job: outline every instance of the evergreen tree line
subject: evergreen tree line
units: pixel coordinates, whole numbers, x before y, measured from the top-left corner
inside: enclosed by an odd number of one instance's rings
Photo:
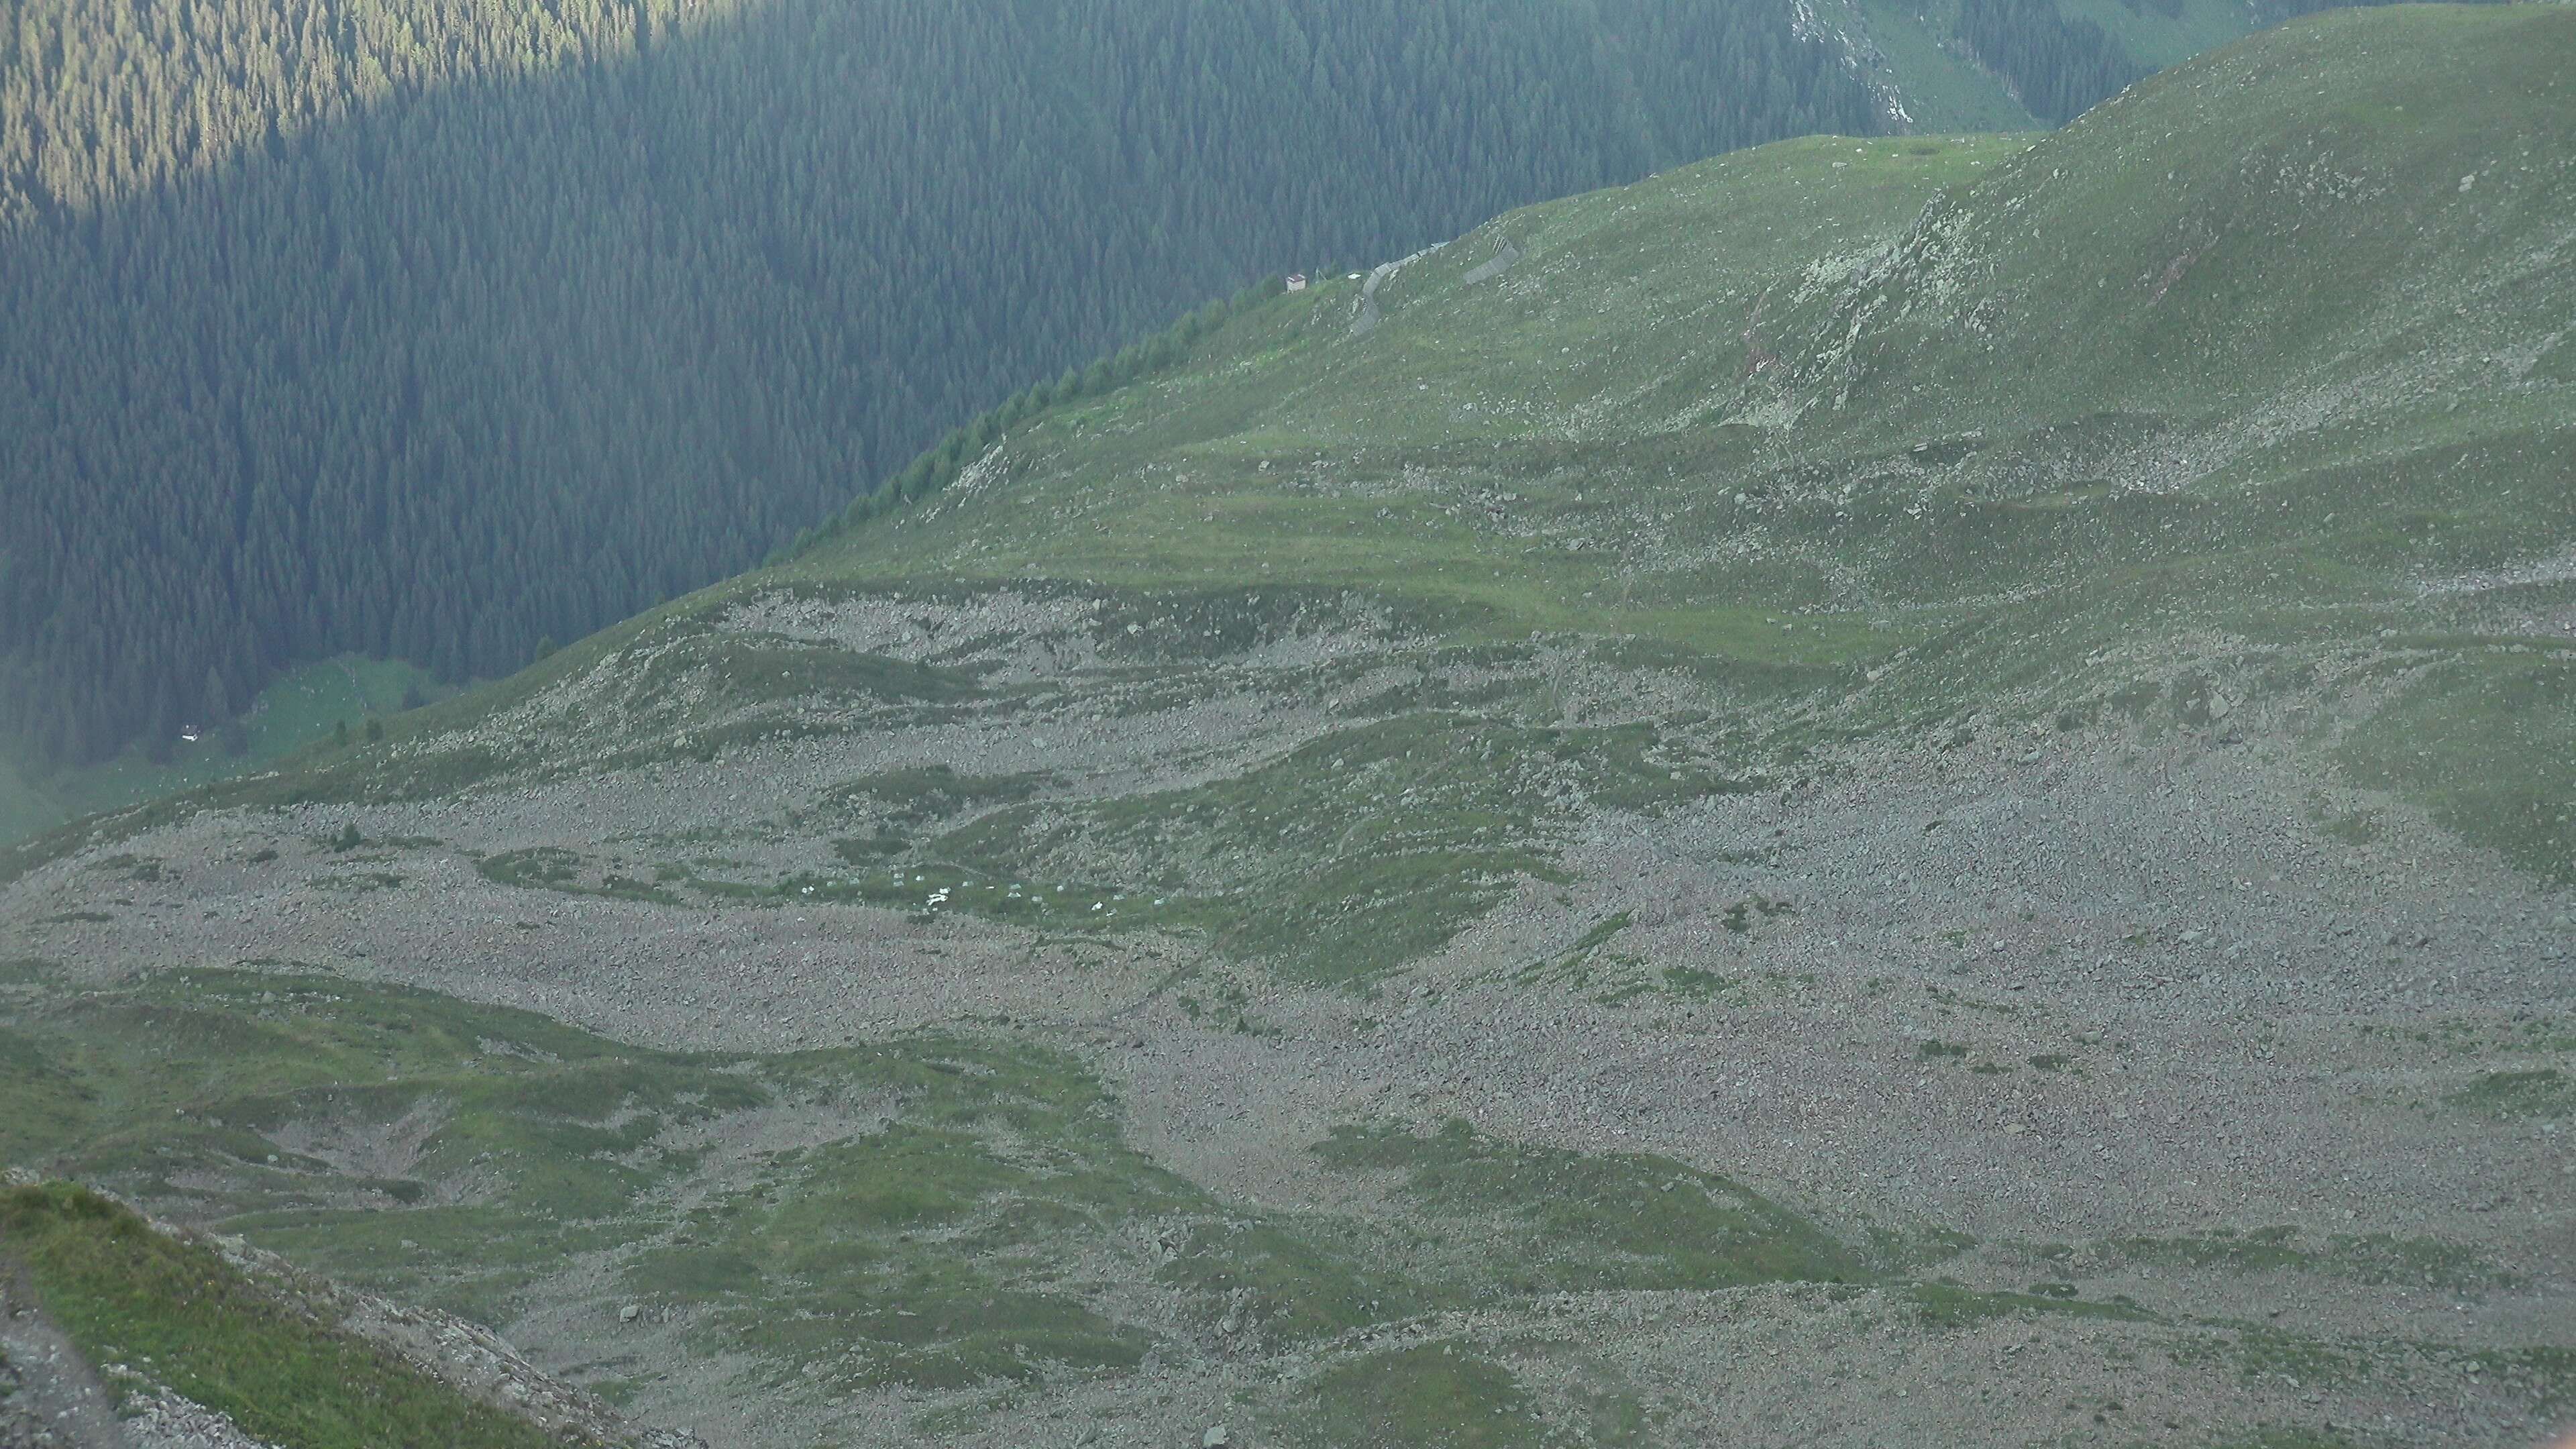
[[[1792,133],[1875,130],[1871,98],[1832,48],[1795,37],[1789,0],[986,0],[424,0],[59,0],[19,10],[0,46],[0,729],[55,760],[88,761],[239,712],[283,665],[344,651],[415,660],[452,679],[508,672],[546,638],[569,639],[749,565],[872,490],[928,491],[970,458],[1004,413],[1167,365],[1223,308],[1120,352],[1190,303],[1306,262],[1397,256],[1512,207]],[[1013,387],[1097,357],[1097,367],[1015,395]]]
[[[925,499],[949,485],[1007,434],[1010,427],[1055,405],[1103,395],[1168,370],[1190,359],[1195,345],[1219,330],[1237,312],[1284,293],[1284,278],[1273,273],[1229,298],[1211,301],[1154,336],[1129,345],[1082,368],[1068,368],[1057,380],[1031,385],[949,433],[881,487],[856,497],[840,514],[804,531],[765,562],[777,564],[902,506]]]
[[[2063,14],[2054,0],[1963,0],[1959,18],[1959,38],[1985,67],[2004,80],[2027,111],[2052,125],[2062,124],[2148,73],[2103,27],[2091,19]]]

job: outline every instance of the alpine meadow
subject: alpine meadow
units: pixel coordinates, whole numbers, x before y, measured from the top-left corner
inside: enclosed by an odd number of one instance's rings
[[[1517,0],[446,6],[56,0],[21,7],[0,50],[0,714],[18,797],[0,874],[0,1445],[1250,1446],[1254,1449],[1987,1446],[2546,1449],[2576,1424],[2576,8],[2559,2],[2271,10],[2221,0]]]

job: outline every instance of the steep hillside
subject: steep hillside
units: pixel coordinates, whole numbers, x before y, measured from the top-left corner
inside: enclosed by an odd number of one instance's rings
[[[1552,0],[1523,6],[1288,0],[1214,8],[1165,0],[960,6],[922,0],[433,4],[402,15],[334,0],[82,0],[30,9],[0,42],[0,304],[13,338],[0,368],[0,732],[15,754],[82,765],[223,724],[285,667],[350,651],[409,660],[451,680],[510,673],[538,651],[743,568],[885,478],[959,420],[1266,274],[1424,244],[1502,209],[1787,134],[1874,126],[1876,104],[1827,37],[1797,34],[1790,0]]]
[[[2576,371],[2565,366],[2576,202],[2576,10],[2442,7],[2324,15],[2227,47],[2048,137],[1796,140],[1505,215],[1448,245],[1247,305],[1161,372],[1016,416],[941,489],[342,747],[10,851],[0,869],[0,1153],[499,1328],[542,1364],[718,1442],[1267,1444],[1904,1443],[2527,1446],[2576,1417],[2568,1121],[2576,1112]]]
[[[2297,8],[2219,0],[1977,0],[1913,11],[1874,0],[1554,0],[1524,7],[1291,0],[1216,9],[1149,0],[1080,7],[641,0],[587,6],[434,4],[400,15],[334,0],[82,0],[30,10],[0,45],[0,295],[19,344],[0,359],[0,661],[0,773],[0,839],[91,802],[245,766],[247,734],[278,731],[265,692],[280,676],[342,654],[407,662],[451,682],[508,673],[545,648],[746,566],[886,478],[977,407],[1054,402],[1083,364],[1252,276],[1410,249],[1513,204],[1627,179],[1736,146],[1812,131],[1944,132],[2056,123],[2136,78]]]
[[[306,1449],[389,1449],[393,1446],[511,1449],[570,1444],[588,1449],[689,1449],[701,1440],[632,1426],[595,1397],[550,1378],[470,1323],[349,1292],[232,1240],[211,1240],[153,1223],[123,1205],[80,1188],[15,1181],[0,1189],[0,1442],[32,1449],[255,1449],[271,1443]]]

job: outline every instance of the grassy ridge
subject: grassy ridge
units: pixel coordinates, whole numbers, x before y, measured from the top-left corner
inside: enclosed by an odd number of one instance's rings
[[[2392,763],[2360,723],[2391,669],[2442,679],[2500,649],[2556,649],[2570,637],[2532,624],[2567,607],[2571,450],[2563,218],[2576,208],[2576,17],[2553,7],[2408,7],[2317,16],[2188,63],[2050,137],[1791,141],[1515,213],[1379,276],[1242,302],[1176,364],[1100,391],[1030,402],[945,489],[575,647],[490,690],[395,721],[385,747],[316,751],[285,772],[10,853],[0,875],[196,805],[443,796],[495,776],[712,755],[744,739],[929,722],[935,710],[1012,708],[968,679],[729,634],[716,625],[736,601],[782,593],[820,601],[1016,592],[1097,602],[1104,650],[1187,695],[1187,663],[1360,610],[1429,648],[1527,648],[1533,637],[1719,681],[1763,679],[1728,725],[1741,735],[1809,710],[1809,738],[1727,746],[1736,773],[1754,777],[1808,744],[2004,715],[2028,721],[2137,718],[2114,700],[2206,690],[2298,692],[2329,708],[2317,746],[2546,877],[2576,871],[2564,713],[2525,711],[2499,729],[2432,730],[2428,754]],[[594,745],[565,713],[492,731],[489,721],[568,687],[621,695],[581,721],[663,719],[675,727]],[[1029,871],[1062,847],[994,827],[942,845],[942,867]],[[1540,693],[1509,690],[1469,706],[1555,726]],[[885,700],[875,713],[802,709],[792,692]],[[1258,938],[1258,910],[1206,925]]]

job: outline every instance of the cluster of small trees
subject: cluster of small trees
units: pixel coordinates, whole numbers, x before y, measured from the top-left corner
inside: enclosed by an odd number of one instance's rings
[[[1015,426],[1055,405],[1101,396],[1174,367],[1190,357],[1196,344],[1218,331],[1236,313],[1282,292],[1282,278],[1273,274],[1231,297],[1210,301],[1160,333],[1079,368],[1068,368],[1056,381],[1031,385],[948,434],[883,486],[855,498],[838,516],[802,533],[772,560],[787,558],[901,506],[924,499],[946,488]]]
[[[2027,111],[2050,124],[2062,124],[2147,73],[2100,25],[2089,19],[2064,15],[2053,0],[1963,0],[1959,20],[1960,38],[1987,68],[2003,78]]]

